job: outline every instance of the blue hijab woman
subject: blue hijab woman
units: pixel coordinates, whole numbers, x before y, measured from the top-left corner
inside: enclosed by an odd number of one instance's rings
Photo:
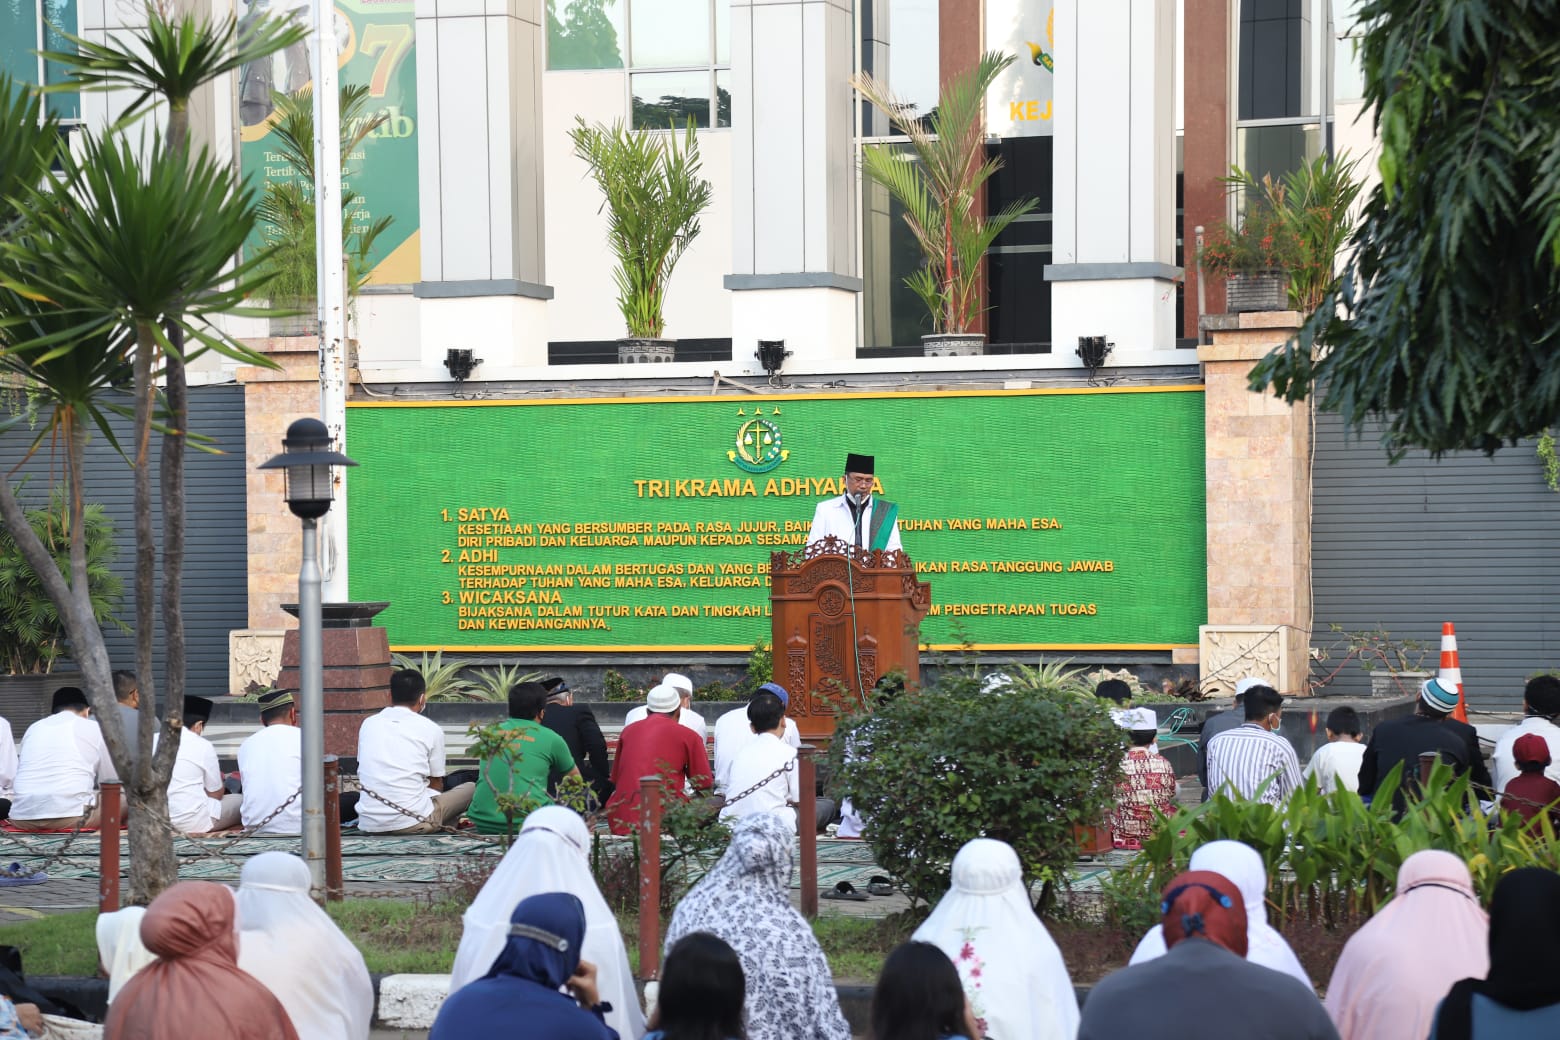
[[[518,1027],[536,1040],[618,1040],[618,1034],[604,1023],[604,1012],[611,1008],[599,1003],[595,982],[595,966],[580,959],[586,924],[585,911],[579,898],[569,893],[546,893],[525,898],[513,911],[506,945],[486,975],[449,995],[429,1032],[429,1040],[464,1040],[468,1038],[507,1035]]]

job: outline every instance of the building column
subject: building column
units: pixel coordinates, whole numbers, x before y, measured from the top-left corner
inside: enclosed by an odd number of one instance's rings
[[[541,96],[545,38],[542,0],[415,0],[418,97],[422,281],[413,289],[419,299],[422,365],[440,368],[448,348],[476,348],[486,363],[507,367],[547,365],[546,302],[554,293],[545,283]]]
[[[1247,389],[1253,364],[1298,333],[1302,318],[1296,311],[1211,316],[1212,345],[1197,348],[1204,372],[1208,622],[1200,631],[1200,665],[1203,679],[1228,694],[1243,675],[1261,676],[1286,695],[1305,695],[1312,616],[1311,587],[1311,417],[1308,405],[1292,406],[1271,395]]]
[[[301,521],[289,511],[285,498],[285,478],[282,470],[260,470],[258,465],[282,451],[282,442],[289,424],[300,418],[318,416],[320,406],[318,341],[311,337],[245,341],[247,345],[267,355],[279,368],[239,367],[236,378],[243,385],[246,422],[247,603],[249,628],[230,632],[230,693],[242,694],[249,683],[274,684],[281,669],[283,634],[297,623],[281,609],[281,604],[298,600],[298,571],[302,549]]]
[[[783,339],[797,364],[812,360],[855,358],[857,339],[857,301],[862,288],[857,259],[856,171],[853,116],[854,22],[851,5],[843,0],[732,0],[731,11],[733,103],[733,271],[724,281],[733,294],[733,358],[748,358],[759,340]]]
[[[1064,56],[1055,71],[1053,264],[1046,268],[1046,280],[1053,282],[1052,340],[1057,354],[1072,354],[1080,336],[1104,335],[1121,353],[1175,348],[1174,239],[1175,200],[1173,82],[1175,6],[1173,0],[1058,0],[1054,8],[1057,53]]]
[[[1184,117],[1184,190],[1185,324],[1179,335],[1200,340],[1197,309],[1199,273],[1196,262],[1195,228],[1202,225],[1209,234],[1228,213],[1227,187],[1221,179],[1228,174],[1230,164],[1231,114],[1231,23],[1230,0],[1185,0]],[[1221,314],[1225,307],[1224,279],[1210,276],[1202,287],[1207,314]]]

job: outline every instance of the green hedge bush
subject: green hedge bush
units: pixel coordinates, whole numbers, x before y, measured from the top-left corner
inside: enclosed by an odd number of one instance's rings
[[[1026,672],[1002,693],[981,694],[979,677],[956,673],[923,690],[908,692],[870,713],[842,717],[829,753],[836,794],[849,796],[868,821],[865,837],[879,864],[895,876],[914,903],[934,903],[949,887],[951,859],[965,842],[981,836],[1003,840],[1015,848],[1029,880],[1060,881],[1077,854],[1074,827],[1101,825],[1112,800],[1126,744],[1125,733],[1112,723],[1105,707],[1069,674],[1051,669]],[[1055,885],[1047,884],[1041,903],[1048,902]]]

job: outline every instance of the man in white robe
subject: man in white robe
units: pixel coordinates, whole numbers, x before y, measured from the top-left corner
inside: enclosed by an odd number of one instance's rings
[[[817,504],[806,544],[811,545],[831,535],[852,546],[863,549],[902,550],[897,524],[897,508],[895,504],[872,494],[878,487],[875,476],[875,460],[873,456],[849,453],[846,460],[844,476],[845,493]]]

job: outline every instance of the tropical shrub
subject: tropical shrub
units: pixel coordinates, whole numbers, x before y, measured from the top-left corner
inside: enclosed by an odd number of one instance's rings
[[[848,794],[868,820],[865,836],[879,864],[892,874],[915,903],[931,903],[949,887],[951,860],[962,845],[976,837],[997,838],[1015,847],[1028,879],[1053,882],[1064,878],[1076,855],[1074,828],[1100,824],[1112,801],[1126,742],[1101,702],[1060,668],[1028,670],[1019,684],[1000,694],[981,694],[978,676],[951,671],[934,684],[898,697],[869,714],[860,712],[841,718],[829,755],[839,794]],[[1048,903],[1054,886],[1046,885],[1040,903]]]
[[[1166,883],[1186,868],[1193,850],[1210,840],[1231,839],[1247,843],[1261,854],[1268,870],[1270,910],[1279,928],[1294,915],[1330,925],[1355,921],[1374,912],[1393,895],[1399,866],[1412,853],[1431,848],[1452,852],[1468,864],[1476,891],[1486,904],[1502,874],[1526,865],[1560,870],[1560,850],[1546,814],[1536,816],[1538,831],[1527,831],[1517,814],[1487,815],[1471,792],[1469,776],[1456,777],[1449,766],[1438,763],[1421,790],[1408,791],[1404,814],[1396,819],[1392,804],[1402,776],[1398,766],[1386,775],[1369,806],[1357,794],[1341,789],[1323,796],[1312,778],[1281,807],[1219,796],[1164,818],[1136,861],[1119,874],[1118,899],[1153,904]]]
[[[35,571],[23,557],[10,530],[0,524],[0,674],[47,674],[66,650],[66,629],[55,604],[49,597]],[[122,595],[122,580],[110,569],[117,552],[113,525],[99,503],[85,504],[82,512],[87,582],[95,620],[100,625],[111,620]],[[27,521],[63,574],[70,572],[67,498],[63,485],[55,489],[47,506],[26,511]]]
[[[472,682],[460,675],[464,666],[458,662],[445,663],[442,659],[442,650],[431,653],[424,652],[418,660],[394,653],[391,658],[397,668],[415,670],[421,674],[425,682],[427,699],[430,702],[487,700]]]

